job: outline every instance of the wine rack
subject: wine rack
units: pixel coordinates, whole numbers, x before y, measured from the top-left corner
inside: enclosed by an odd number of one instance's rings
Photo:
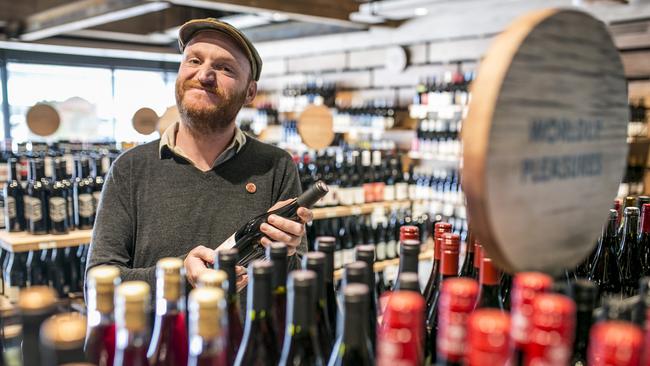
[[[0,247],[10,252],[26,252],[34,250],[39,250],[55,248],[60,248],[77,246],[87,244],[91,241],[92,230],[78,230],[72,231],[68,234],[58,235],[49,234],[45,235],[35,235],[24,232],[19,232],[11,233],[4,231],[0,232]]]
[[[313,209],[313,219],[315,220],[339,217],[369,214],[378,208],[387,209],[397,208],[395,209],[411,207],[412,201],[408,200],[405,200],[403,201],[393,201],[370,203],[360,205],[328,207],[324,208],[317,208]]]

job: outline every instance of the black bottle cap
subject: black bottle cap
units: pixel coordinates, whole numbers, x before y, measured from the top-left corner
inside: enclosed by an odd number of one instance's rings
[[[366,302],[368,298],[369,294],[369,289],[367,285],[359,283],[353,283],[345,286],[343,291],[344,297],[344,302],[349,304],[354,303],[359,303]]]
[[[310,252],[305,254],[303,258],[303,268],[305,269],[318,271],[318,270],[322,271],[323,266],[325,265],[326,255],[321,252]]]
[[[320,199],[326,195],[330,191],[326,184],[322,181],[316,181],[313,186],[303,193],[297,198],[297,202],[300,207],[311,207]]]
[[[328,253],[334,253],[336,246],[336,238],[332,236],[320,236],[316,238],[315,243],[315,247],[317,251]]]
[[[290,273],[288,282],[288,286],[289,290],[293,289],[304,288],[311,289],[316,285],[317,276],[315,272],[310,270],[295,270]]]
[[[277,242],[273,242],[267,247],[266,248],[266,257],[272,260],[275,259],[286,259],[288,253],[288,249],[286,244],[285,243]]]
[[[571,296],[574,300],[576,304],[578,312],[583,311],[593,311],[596,303],[598,293],[598,289],[596,285],[592,282],[584,279],[577,279],[572,283],[571,290]]]
[[[273,272],[273,268],[272,264],[268,261],[262,260],[256,260],[251,263],[249,270],[249,274],[253,277],[265,277],[270,276]]]
[[[421,293],[418,275],[412,272],[405,272],[400,274],[398,279],[399,287],[397,290],[404,291],[413,291]]]
[[[345,268],[344,275],[346,284],[357,283],[365,283],[367,276],[367,272],[369,269],[367,263],[360,261],[356,261],[346,265]]]
[[[640,210],[643,206],[643,204],[645,204],[650,203],[650,196],[638,196],[637,199],[637,206]]]
[[[217,251],[215,265],[215,269],[219,269],[219,267],[223,266],[232,265],[236,265],[239,258],[238,250],[235,248],[231,248],[229,249],[225,249]]]
[[[640,212],[639,208],[637,207],[626,207],[624,211],[624,215],[627,216],[639,216]]]
[[[363,244],[365,245],[360,245],[355,248],[355,256],[357,261],[361,261],[366,262],[369,266],[373,264],[375,260],[375,245],[369,244]]]

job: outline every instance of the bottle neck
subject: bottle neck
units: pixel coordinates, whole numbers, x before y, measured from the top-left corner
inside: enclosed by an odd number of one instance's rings
[[[631,216],[626,216],[624,220],[624,232],[626,236],[628,235],[632,235],[636,238],[638,231],[639,217],[636,215],[629,215]]]
[[[454,251],[444,251],[441,257],[439,271],[439,275],[440,279],[446,279],[444,278],[454,277],[458,275],[458,263],[459,253]]]
[[[409,272],[418,273],[419,257],[418,259],[419,251],[408,249],[404,246],[401,246],[400,254],[399,269],[399,274]]]
[[[648,215],[643,214],[641,221],[641,230],[643,234],[650,234],[650,214]]]
[[[345,312],[343,318],[344,323],[342,339],[346,347],[365,347],[367,340],[367,334],[366,323],[368,307],[366,302],[360,302],[356,303],[345,303]]]
[[[582,309],[578,309],[576,316],[576,334],[573,353],[577,356],[579,355],[582,359],[586,359],[587,348],[589,341],[589,335],[590,329],[592,325],[593,319],[593,308],[589,308],[588,306]]]
[[[287,333],[292,335],[295,333],[308,331],[314,324],[313,315],[314,317],[314,300],[312,294],[312,290],[309,288],[294,289],[294,296],[289,300],[288,307],[290,317],[287,321],[287,327],[288,325]]]
[[[271,287],[270,278],[264,277],[259,277],[254,279],[252,288],[249,288],[248,292],[247,303],[249,320],[257,319],[260,316],[267,316],[271,308]]]
[[[286,293],[287,273],[287,258],[286,256],[283,258],[272,258],[273,268],[272,286],[274,294],[275,293],[281,292]]]

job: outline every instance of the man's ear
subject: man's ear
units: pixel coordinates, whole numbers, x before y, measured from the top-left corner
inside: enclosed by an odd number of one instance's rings
[[[245,104],[249,104],[252,103],[257,93],[257,83],[255,80],[251,80],[248,85],[246,97]]]

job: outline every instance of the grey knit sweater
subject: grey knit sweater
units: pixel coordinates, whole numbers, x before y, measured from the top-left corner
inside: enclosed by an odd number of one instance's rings
[[[275,202],[299,196],[301,190],[296,166],[287,152],[278,148],[248,137],[246,143],[234,157],[207,172],[202,172],[182,158],[167,150],[159,154],[159,140],[125,151],[114,163],[106,178],[99,205],[88,258],[88,269],[101,264],[111,264],[120,267],[122,280],[145,280],[155,289],[155,263],[163,257],[183,257],[192,249],[199,245],[215,248],[246,222],[257,215],[267,211]],[[299,268],[299,257],[295,256],[289,259],[290,269]],[[247,183],[254,183],[257,190],[250,194],[246,188]],[[298,253],[306,252],[306,243],[304,239]]]

